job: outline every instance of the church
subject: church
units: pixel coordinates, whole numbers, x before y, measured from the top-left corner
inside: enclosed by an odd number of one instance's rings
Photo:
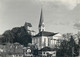
[[[39,50],[45,47],[55,48],[59,46],[62,39],[62,35],[59,33],[57,33],[45,31],[45,27],[44,22],[42,9],[41,11],[40,20],[38,28],[39,29],[39,33],[32,37],[32,44],[36,46],[37,46],[38,50]]]

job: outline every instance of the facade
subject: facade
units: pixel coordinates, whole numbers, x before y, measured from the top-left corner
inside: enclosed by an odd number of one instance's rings
[[[56,55],[56,50],[53,49],[49,47],[45,47],[40,50],[39,51],[39,56],[44,56],[53,57],[51,56],[55,57]]]
[[[25,47],[22,45],[18,43],[6,43],[6,45],[0,45],[0,56],[3,57],[32,57],[33,55],[34,50],[34,46],[30,45],[29,45],[26,47]]]
[[[1,46],[0,49],[3,49],[1,50],[0,51],[0,53],[2,57],[23,57],[23,46],[21,44],[17,43],[12,43],[14,44],[8,43],[5,44],[7,45],[0,45]],[[2,47],[3,47],[4,48],[2,48]]]
[[[24,54],[23,52],[24,55],[22,56],[27,57],[32,57],[33,56],[31,47],[24,47],[23,50]]]
[[[22,45],[18,43],[13,43],[15,44],[7,44],[6,47],[7,51],[6,49],[7,54],[6,52],[6,57],[23,57],[23,45]]]
[[[42,13],[42,9],[41,12],[41,13],[39,25],[39,33],[37,35],[33,36],[32,40],[32,44],[37,46],[39,50],[44,47],[49,47],[54,48],[60,45],[58,44],[61,42],[62,36],[60,33],[56,33],[50,32],[45,31],[45,27]]]

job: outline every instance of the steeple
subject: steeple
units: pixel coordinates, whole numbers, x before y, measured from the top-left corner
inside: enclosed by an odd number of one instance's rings
[[[40,20],[39,25],[39,32],[44,31],[45,31],[44,21],[43,18],[43,13],[41,8],[41,10]]]

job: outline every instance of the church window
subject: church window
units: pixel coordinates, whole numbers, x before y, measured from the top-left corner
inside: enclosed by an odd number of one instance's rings
[[[50,39],[48,37],[48,47],[50,44]]]
[[[41,46],[41,37],[39,40],[39,46]]]
[[[44,38],[44,46],[46,46],[46,38]]]
[[[44,31],[44,29],[41,30]]]

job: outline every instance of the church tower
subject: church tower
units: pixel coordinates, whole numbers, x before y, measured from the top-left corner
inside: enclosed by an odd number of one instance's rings
[[[44,21],[43,18],[43,13],[41,8],[41,10],[40,20],[39,25],[39,32],[44,31],[45,31]]]

